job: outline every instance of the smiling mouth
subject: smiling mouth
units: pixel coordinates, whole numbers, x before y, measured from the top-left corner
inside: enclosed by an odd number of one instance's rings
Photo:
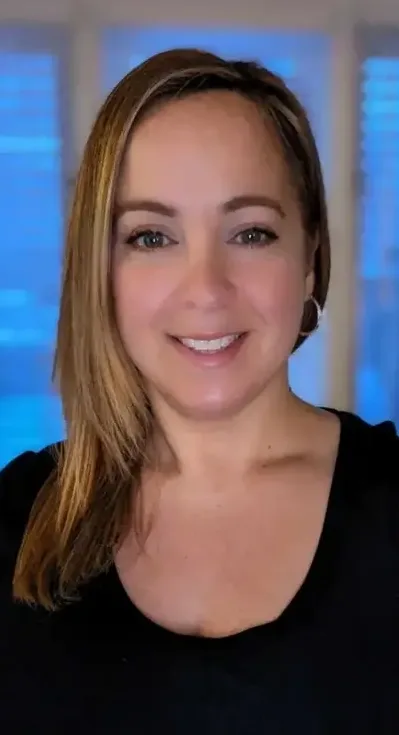
[[[224,335],[216,338],[208,339],[180,338],[174,338],[187,348],[194,352],[202,354],[214,354],[228,349],[231,345],[244,336],[244,332],[239,332],[237,333]]]

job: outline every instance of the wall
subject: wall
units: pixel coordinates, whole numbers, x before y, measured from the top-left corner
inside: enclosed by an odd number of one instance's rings
[[[128,0],[50,0],[1,0],[0,17],[10,20],[21,20],[68,21],[88,14],[99,22],[113,20],[117,22],[131,21],[146,22],[182,22],[237,24],[289,25],[293,27],[326,27],[331,28],[351,20],[373,23],[399,23],[399,6],[396,0],[381,0],[377,3],[373,0],[281,0],[277,3],[273,0],[245,0],[203,0],[199,3],[190,3],[185,0],[147,0],[141,3]]]

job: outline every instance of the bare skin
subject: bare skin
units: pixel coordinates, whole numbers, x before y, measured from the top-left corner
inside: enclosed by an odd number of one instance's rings
[[[289,604],[304,581],[311,565],[321,533],[327,506],[339,435],[338,421],[334,416],[310,413],[301,424],[306,433],[294,452],[282,457],[267,456],[240,478],[227,467],[189,477],[180,475],[167,478],[151,475],[143,484],[146,514],[152,516],[151,531],[142,551],[138,546],[133,532],[126,538],[116,558],[119,576],[128,595],[143,613],[160,625],[178,633],[215,637],[227,636],[277,619]]]
[[[144,614],[162,626],[179,633],[221,638],[276,619],[291,601],[307,576],[321,535],[338,448],[340,428],[337,416],[305,404],[289,391],[287,364],[300,328],[305,303],[313,291],[312,246],[307,239],[290,174],[276,137],[251,103],[232,93],[217,92],[180,100],[158,110],[135,131],[124,162],[117,198],[118,213],[113,255],[113,283],[118,324],[125,348],[144,376],[157,420],[167,443],[158,435],[154,438],[158,469],[149,467],[143,473],[141,491],[143,518],[152,525],[142,548],[138,546],[133,529],[125,538],[115,558],[120,579],[129,597]],[[202,359],[175,340],[232,333],[245,334],[229,358]],[[142,203],[149,200],[163,204],[160,210]]]

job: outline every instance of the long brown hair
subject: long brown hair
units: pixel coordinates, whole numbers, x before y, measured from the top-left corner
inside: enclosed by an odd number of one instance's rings
[[[40,491],[31,512],[16,564],[13,587],[15,598],[52,609],[64,601],[74,599],[82,583],[105,570],[112,561],[113,552],[123,536],[130,512],[134,486],[138,490],[142,465],[153,424],[151,411],[139,373],[128,359],[117,331],[110,280],[110,249],[115,189],[124,153],[130,136],[141,119],[159,105],[174,98],[215,89],[231,90],[252,100],[274,126],[281,142],[300,202],[305,230],[310,243],[316,243],[313,259],[315,278],[314,296],[322,309],[326,300],[330,270],[330,248],[324,188],[318,153],[305,111],[297,99],[280,78],[256,63],[224,60],[208,52],[182,49],[159,53],[129,73],[108,96],[97,117],[86,145],[75,188],[64,255],[62,293],[54,367],[54,374],[60,390],[67,432],[65,441],[57,454],[54,471]],[[305,308],[302,331],[312,330],[312,315]],[[298,337],[297,348],[305,338]]]

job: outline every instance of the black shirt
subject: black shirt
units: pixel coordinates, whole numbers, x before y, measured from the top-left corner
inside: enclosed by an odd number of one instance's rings
[[[174,634],[146,618],[127,597],[114,567],[82,588],[80,601],[53,613],[12,602],[11,581],[15,559],[33,499],[53,466],[49,451],[24,453],[0,473],[0,731],[2,735],[59,735],[84,733],[88,735],[137,735],[165,733],[180,735],[399,735],[399,466],[399,443],[391,423],[372,428],[354,416],[342,413],[340,446],[323,531],[310,571],[291,603],[276,621],[225,638],[211,639]]]

